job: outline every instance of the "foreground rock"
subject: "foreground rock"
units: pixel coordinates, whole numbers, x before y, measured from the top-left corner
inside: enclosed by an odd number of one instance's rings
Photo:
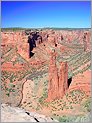
[[[4,122],[58,122],[58,121],[52,118],[44,116],[45,115],[41,115],[34,112],[28,112],[24,110],[17,107],[10,107],[9,105],[3,104],[1,106],[1,121]]]

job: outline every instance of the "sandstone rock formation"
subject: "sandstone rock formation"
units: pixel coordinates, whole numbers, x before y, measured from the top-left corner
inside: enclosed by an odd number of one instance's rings
[[[47,99],[48,101],[53,100],[57,98],[62,98],[66,92],[68,88],[68,67],[67,62],[61,62],[60,65],[60,69],[58,73],[58,69],[56,63],[56,53],[54,49],[53,52],[50,53],[50,57],[49,70],[49,78],[48,93],[48,98]]]
[[[87,49],[87,33],[84,33],[83,41],[84,45],[84,51],[88,50]]]
[[[66,92],[68,88],[68,67],[67,62],[61,62],[60,65],[59,78],[59,85],[58,83],[59,91],[58,89],[59,93],[58,96],[61,97],[63,97]]]
[[[54,99],[58,97],[58,80],[59,82],[58,74],[58,70],[56,64],[56,54],[55,49],[52,53],[51,51],[50,57],[49,70],[49,79],[48,92],[48,100]]]
[[[56,47],[57,45],[57,38],[55,34],[55,32],[51,32],[53,33],[49,34],[47,39],[48,41],[48,43],[52,44],[50,45]]]
[[[85,32],[83,38],[84,50],[85,51],[90,49],[90,42],[91,44],[90,40],[91,42],[90,36],[91,38],[90,33],[91,32]]]
[[[48,102],[49,101],[53,101],[51,103],[57,98],[61,98],[61,100],[64,100],[63,96],[65,95],[67,90],[72,89],[75,90],[75,89],[79,90],[80,84],[80,83],[86,81],[82,78],[80,82],[80,79],[78,75],[79,80],[77,79],[79,86],[76,84],[73,89],[72,87],[72,83],[68,88],[68,84],[67,81],[69,77],[72,77],[73,83],[75,83],[75,79],[74,78],[77,74],[82,73],[88,69],[90,69],[90,53],[91,55],[90,48],[90,31],[87,31],[87,36],[85,46],[86,52],[84,52],[84,50],[83,37],[86,32],[85,30],[54,30],[45,29],[47,30],[42,30],[36,35],[40,35],[42,38],[42,43],[39,36],[36,41],[36,47],[31,51],[35,54],[30,58],[29,57],[29,50],[28,37],[30,34],[30,32],[27,34],[21,31],[3,32],[1,33],[2,37],[1,49],[2,51],[2,57],[1,61],[2,67],[1,66],[2,72],[2,103],[7,103],[12,105],[10,106],[18,106],[23,101],[24,101],[23,106],[26,110],[30,109],[31,112],[31,108],[29,103],[32,101],[32,105],[35,111],[37,111],[39,106],[35,107],[34,106],[36,102],[40,104],[42,108],[42,104],[47,97]],[[36,93],[32,95],[30,92],[31,92],[30,86],[31,80],[32,80],[35,86]],[[87,88],[90,86],[86,84],[81,86],[82,90],[86,92]],[[23,83],[24,85],[25,86],[27,83],[27,92],[23,87]],[[30,83],[28,84],[27,77],[28,75]],[[56,51],[51,51],[52,48],[56,49],[54,50]],[[24,98],[22,97],[26,97],[26,104]],[[48,81],[48,73],[49,75],[49,84]],[[37,31],[33,31],[34,34]],[[31,97],[31,96],[33,96],[33,101]],[[47,91],[48,93],[48,99],[47,96]],[[46,101],[46,105],[48,104]],[[47,110],[47,108],[43,110]],[[26,81],[25,85],[24,83]],[[89,77],[88,80],[89,82]]]

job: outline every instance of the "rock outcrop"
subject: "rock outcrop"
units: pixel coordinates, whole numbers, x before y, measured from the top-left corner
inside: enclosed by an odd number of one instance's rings
[[[9,105],[3,104],[1,106],[1,122],[60,122],[55,119],[48,117],[44,115],[33,112],[30,112],[26,111],[23,109],[16,107],[10,107]]]
[[[87,49],[87,33],[84,33],[83,41],[84,45],[84,51],[88,50]]]
[[[48,92],[48,100],[54,99],[57,98],[58,94],[58,80],[59,82],[58,74],[58,70],[56,64],[56,54],[55,49],[54,51],[50,53],[50,57],[49,70],[49,79]]]
[[[47,101],[53,100],[58,98],[62,98],[66,92],[68,88],[68,81],[67,83],[68,79],[68,67],[67,62],[61,62],[60,65],[60,69],[58,73],[58,69],[56,63],[56,53],[54,49],[53,52],[50,53],[50,57],[49,70],[49,77],[48,92],[48,96]]]
[[[67,83],[68,79],[68,67],[67,62],[61,62],[60,65],[59,78],[59,86],[58,84],[59,90],[59,95],[58,93],[59,97],[63,97],[66,92],[68,88],[68,81]]]
[[[84,32],[83,41],[84,47],[84,51],[86,51],[90,49],[90,44],[91,38],[90,40],[91,35],[90,37],[90,32],[86,32],[85,34]]]

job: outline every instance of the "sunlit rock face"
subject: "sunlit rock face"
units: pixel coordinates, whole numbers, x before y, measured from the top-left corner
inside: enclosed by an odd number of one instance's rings
[[[59,97],[59,98],[64,96],[65,95],[67,90],[68,90],[68,66],[67,62],[60,62],[60,66],[59,77],[59,86],[58,84],[59,88],[59,95],[58,93]]]
[[[49,79],[48,92],[48,96],[47,100],[50,101],[58,98],[62,98],[66,92],[68,88],[68,82],[67,84],[68,80],[68,67],[67,62],[60,62],[60,67],[59,71],[58,68],[56,64],[56,53],[54,49],[50,54],[49,69],[48,73],[49,71]]]
[[[48,93],[48,100],[52,100],[58,97],[58,80],[59,82],[58,74],[58,70],[56,64],[56,55],[55,51],[54,51],[50,53],[50,57],[49,68],[49,72],[48,70],[49,74],[49,81],[48,90],[49,88]]]

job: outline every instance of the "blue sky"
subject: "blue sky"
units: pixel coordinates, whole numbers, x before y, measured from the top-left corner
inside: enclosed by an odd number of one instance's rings
[[[2,1],[1,4],[1,12],[2,18],[1,16],[2,27],[17,27],[34,28],[50,27],[54,27],[67,28],[65,27],[72,28],[90,28],[91,26],[91,2],[89,1],[61,1],[57,2],[53,1],[52,2],[46,1],[39,1],[41,2],[36,1],[32,2],[33,1]]]

